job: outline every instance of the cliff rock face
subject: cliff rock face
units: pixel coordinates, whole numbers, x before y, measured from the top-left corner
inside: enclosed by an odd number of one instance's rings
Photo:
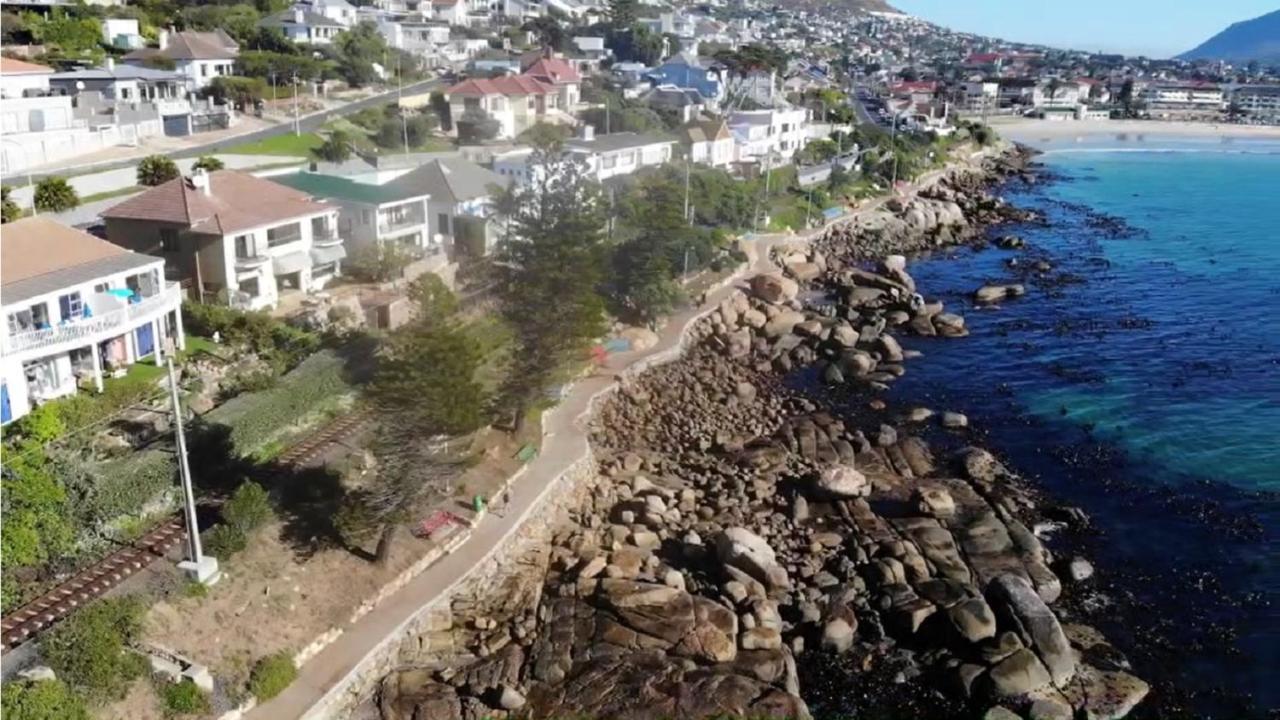
[[[1244,62],[1255,60],[1262,63],[1280,62],[1280,9],[1249,20],[1235,23],[1195,48],[1178,56],[1185,60],[1205,59]]]

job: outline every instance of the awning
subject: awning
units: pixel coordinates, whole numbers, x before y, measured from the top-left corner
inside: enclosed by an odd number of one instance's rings
[[[310,260],[307,254],[303,251],[300,251],[272,258],[273,274],[280,275],[294,273],[310,266]]]
[[[310,253],[311,260],[313,265],[322,265],[338,261],[344,259],[347,255],[344,244],[337,244],[329,246],[313,248]]]

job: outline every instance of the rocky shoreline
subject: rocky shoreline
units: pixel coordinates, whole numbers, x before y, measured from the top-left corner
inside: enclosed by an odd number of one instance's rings
[[[527,565],[533,586],[474,615],[467,663],[440,658],[386,678],[377,704],[382,718],[581,717],[836,716],[1033,718],[1123,718],[1149,690],[1095,628],[1060,621],[1054,609],[1066,586],[1087,582],[1092,570],[1085,558],[1055,558],[1036,535],[1047,519],[1036,494],[986,450],[963,443],[968,418],[946,410],[891,408],[875,395],[903,375],[912,357],[895,335],[964,337],[964,318],[920,294],[902,255],[943,245],[977,242],[992,223],[1033,219],[988,194],[991,183],[1016,175],[1030,180],[1027,152],[1016,150],[830,230],[811,244],[776,249],[777,272],[756,276],[695,328],[697,343],[683,359],[649,370],[610,399],[596,418],[591,444],[601,463],[599,479],[572,518]],[[1021,294],[1020,285],[978,288],[974,300],[993,304]],[[958,452],[932,447],[922,438],[931,424],[954,436]],[[824,395],[851,394],[865,410],[840,416]],[[811,394],[787,378],[807,371],[827,390]]]

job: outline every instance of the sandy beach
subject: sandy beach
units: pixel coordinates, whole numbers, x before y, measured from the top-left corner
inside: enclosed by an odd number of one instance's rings
[[[1018,117],[1014,118],[989,118],[989,122],[1003,137],[1034,145],[1103,140],[1123,135],[1129,140],[1140,140],[1144,137],[1178,138],[1188,140],[1235,139],[1280,140],[1280,126],[1260,126],[1178,121],[1134,120],[1068,120],[1054,121]]]

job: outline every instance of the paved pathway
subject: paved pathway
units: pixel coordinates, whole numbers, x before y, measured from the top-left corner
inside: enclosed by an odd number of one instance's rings
[[[451,592],[470,570],[504,545],[541,503],[550,483],[588,451],[587,429],[593,399],[614,385],[618,375],[631,368],[645,366],[668,356],[680,342],[686,329],[728,297],[745,278],[774,268],[769,256],[773,246],[816,236],[824,227],[799,235],[765,235],[746,240],[747,265],[716,290],[708,293],[704,306],[689,308],[672,317],[659,335],[658,344],[646,350],[611,354],[598,372],[574,384],[562,402],[543,416],[544,435],[541,450],[511,486],[509,503],[502,514],[487,513],[462,546],[442,558],[345,630],[341,636],[300,668],[298,678],[281,695],[247,713],[250,720],[286,720],[294,718],[323,719],[317,704],[333,689],[340,686],[370,652],[399,629],[423,606]],[[878,208],[885,198],[879,198],[830,223],[839,224],[863,212]],[[940,171],[923,176],[915,186],[930,184],[942,175]]]
[[[679,344],[685,329],[731,294],[740,280],[770,267],[768,250],[776,243],[794,239],[790,236],[766,236],[748,241],[747,251],[750,262],[719,289],[708,293],[705,306],[686,309],[670,319],[653,348],[611,354],[598,372],[574,384],[562,402],[543,416],[544,435],[541,450],[511,487],[509,504],[501,516],[490,512],[483,517],[463,546],[445,556],[355,623],[345,628],[343,635],[300,668],[299,677],[283,694],[248,713],[247,718],[258,720],[281,720],[304,717],[313,706],[348,675],[375,646],[394,631],[423,606],[449,592],[471,569],[504,544],[540,503],[549,483],[588,451],[587,431],[593,398],[614,386],[617,376],[632,366],[666,355]]]

